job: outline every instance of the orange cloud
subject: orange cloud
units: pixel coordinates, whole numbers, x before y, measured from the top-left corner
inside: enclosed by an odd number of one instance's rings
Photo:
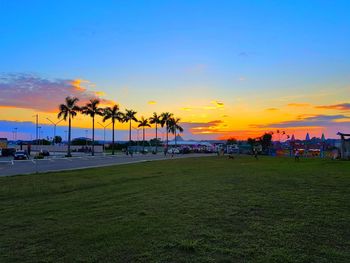
[[[224,107],[224,103],[216,100],[211,101],[212,105],[213,104],[218,108]]]
[[[156,101],[152,100],[148,101],[148,104],[151,105],[155,105],[156,103]]]
[[[272,112],[278,111],[280,109],[274,108],[268,108],[266,109],[265,110],[265,111]]]
[[[84,80],[80,79],[76,79],[70,82],[70,83],[76,90],[80,91],[84,91],[87,89],[83,87],[82,88],[81,83],[89,83],[89,81]]]
[[[315,106],[315,108],[320,109],[338,110],[346,111],[350,110],[350,103],[343,103],[341,104],[327,105]]]
[[[79,79],[74,80],[58,79],[52,80],[39,77],[35,75],[27,74],[9,74],[3,76],[0,80],[0,104],[3,107],[13,107],[18,108],[31,109],[42,112],[56,112],[59,104],[63,102],[65,97],[70,96],[74,96],[79,98],[82,105],[92,98],[99,98],[104,105],[113,104],[113,101],[100,98],[105,94],[102,92],[97,92],[91,91],[84,87],[82,87],[82,83],[89,83],[88,81]]]
[[[286,106],[293,107],[307,107],[311,105],[307,103],[306,103],[290,103]]]

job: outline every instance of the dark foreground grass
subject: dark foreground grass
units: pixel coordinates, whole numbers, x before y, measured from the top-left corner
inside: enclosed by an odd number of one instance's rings
[[[302,160],[299,164],[289,159],[263,158],[258,161],[245,157],[232,160],[224,158],[205,158],[162,161],[68,172],[0,178],[0,262],[284,262],[350,262],[350,162],[315,160]]]

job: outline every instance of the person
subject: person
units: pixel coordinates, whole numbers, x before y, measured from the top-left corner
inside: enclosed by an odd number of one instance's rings
[[[253,152],[255,159],[258,160],[258,152],[255,148],[253,151]]]
[[[295,150],[295,156],[294,154],[295,158],[295,161],[299,161],[300,159],[299,151],[297,150]]]
[[[168,151],[167,147],[164,147],[164,154],[165,158],[167,155],[167,151]]]

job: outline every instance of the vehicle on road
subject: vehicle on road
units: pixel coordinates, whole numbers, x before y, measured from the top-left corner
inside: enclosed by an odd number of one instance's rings
[[[176,148],[170,148],[168,151],[169,154],[179,154],[180,152],[180,150]]]
[[[19,150],[15,152],[14,157],[15,160],[28,160],[29,158],[29,157],[26,151],[22,150]]]

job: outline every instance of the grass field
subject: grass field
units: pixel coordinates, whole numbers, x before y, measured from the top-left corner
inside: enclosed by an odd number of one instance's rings
[[[257,161],[249,157],[240,157],[233,160],[214,157],[151,162],[67,172],[0,178],[0,262],[284,262],[350,262],[350,162],[319,160],[303,160],[296,164],[292,159],[276,158],[262,158]]]

